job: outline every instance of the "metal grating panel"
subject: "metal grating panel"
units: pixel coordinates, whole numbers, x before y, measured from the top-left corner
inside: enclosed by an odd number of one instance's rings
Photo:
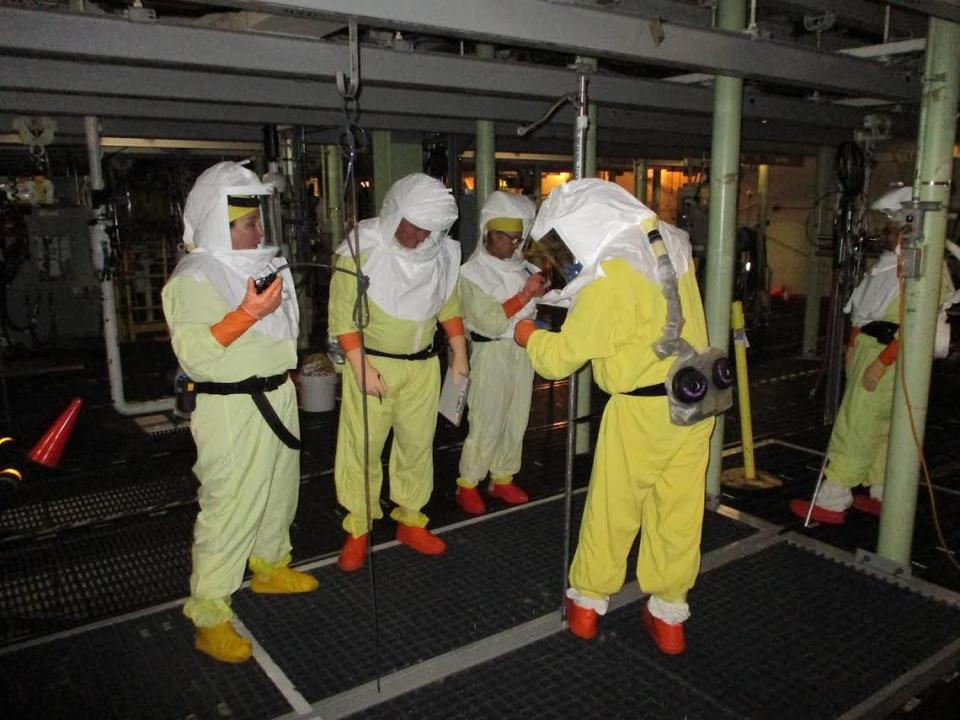
[[[289,712],[291,708],[255,662],[229,666],[206,657],[193,650],[193,626],[182,615],[179,607],[109,625],[0,656],[5,718],[48,720],[83,718],[162,720],[173,718],[216,720],[227,718],[270,718]]]

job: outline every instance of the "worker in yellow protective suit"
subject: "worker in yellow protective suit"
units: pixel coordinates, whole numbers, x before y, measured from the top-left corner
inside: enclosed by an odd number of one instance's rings
[[[846,355],[847,381],[831,434],[823,483],[816,493],[810,519],[817,522],[837,525],[845,523],[847,509],[851,507],[879,518],[881,511],[898,351],[900,280],[898,274],[898,247],[906,218],[902,203],[911,200],[912,188],[907,186],[886,193],[870,206],[874,213],[882,215],[881,239],[886,249],[854,291],[844,309],[851,317],[852,328]],[[791,512],[805,520],[810,509],[810,500],[798,498],[790,501]],[[954,290],[945,264],[941,288],[941,301]],[[869,492],[854,494],[851,490],[860,485],[867,487]],[[940,322],[946,324],[945,314]]]
[[[523,437],[528,423],[534,372],[526,352],[513,341],[513,330],[518,321],[536,316],[536,300],[550,287],[537,267],[524,261],[521,243],[529,232],[535,213],[533,202],[519,194],[496,191],[489,196],[481,211],[481,241],[470,259],[461,267],[459,286],[466,327],[472,341],[470,360],[471,380],[468,393],[469,431],[461,453],[456,503],[469,515],[482,515],[486,508],[477,486],[490,474],[489,494],[508,504],[523,504],[529,496],[512,481],[521,466]]]
[[[549,252],[566,283],[558,298],[572,305],[559,334],[539,329],[529,319],[516,325],[515,340],[525,346],[536,372],[548,378],[566,378],[590,360],[597,385],[611,396],[603,414],[577,549],[570,571],[566,607],[571,632],[588,640],[596,634],[597,616],[606,613],[609,596],[622,588],[631,544],[642,527],[637,568],[639,587],[651,597],[642,610],[643,624],[660,650],[675,655],[685,650],[683,623],[690,614],[686,599],[698,573],[709,439],[714,423],[712,416],[685,426],[673,425],[665,382],[677,358],[661,353],[670,326],[672,347],[705,348],[708,339],[687,234],[657,220],[656,215],[617,185],[594,179],[573,181],[552,191],[535,220],[532,237],[557,248]]]
[[[421,553],[434,556],[445,552],[445,543],[427,529],[428,519],[421,511],[431,496],[433,485],[433,444],[440,388],[439,365],[434,340],[437,322],[442,324],[453,352],[452,371],[460,377],[470,373],[457,284],[460,258],[460,245],[446,234],[459,215],[450,190],[428,175],[415,174],[399,179],[386,194],[379,217],[361,221],[358,227],[360,270],[370,280],[366,303],[357,304],[357,279],[343,272],[333,273],[329,304],[329,333],[336,337],[350,367],[344,373],[335,467],[337,500],[348,512],[342,524],[348,535],[339,555],[338,566],[347,573],[364,566],[371,520],[382,518],[380,503],[382,476],[380,456],[389,431],[393,429],[393,445],[390,456],[390,500],[396,505],[390,517],[398,522],[397,540]],[[336,266],[349,272],[356,268],[350,249],[354,234],[337,249]],[[365,498],[363,397],[360,389],[364,383],[367,396],[368,494]],[[358,325],[363,325],[363,356]]]
[[[243,662],[251,656],[251,643],[237,634],[231,622],[231,594],[241,586],[246,562],[254,574],[250,588],[257,593],[301,593],[317,589],[316,578],[289,568],[291,547],[289,529],[296,511],[299,486],[299,427],[295,391],[286,373],[295,366],[299,313],[290,270],[263,227],[273,188],[261,184],[256,175],[238,163],[222,162],[201,173],[187,199],[184,211],[184,243],[189,252],[176,267],[161,296],[175,354],[191,382],[184,388],[197,390],[190,426],[198,450],[194,471],[200,482],[199,509],[194,532],[191,595],[183,610],[197,627],[196,648],[224,662]]]

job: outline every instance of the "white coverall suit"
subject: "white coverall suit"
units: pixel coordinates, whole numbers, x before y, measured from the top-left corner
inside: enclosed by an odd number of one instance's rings
[[[466,329],[489,340],[472,342],[470,386],[468,392],[469,430],[460,459],[458,484],[463,487],[475,487],[489,475],[494,483],[509,483],[521,467],[523,437],[528,424],[534,372],[526,352],[513,341],[513,330],[518,321],[536,316],[536,301],[532,299],[508,318],[504,304],[519,293],[532,273],[537,273],[539,268],[524,261],[520,247],[510,259],[502,260],[490,254],[483,243],[488,223],[497,218],[513,218],[522,221],[522,238],[527,235],[535,213],[533,202],[517,194],[498,191],[491,194],[481,212],[481,240],[471,258],[461,267],[459,287]]]

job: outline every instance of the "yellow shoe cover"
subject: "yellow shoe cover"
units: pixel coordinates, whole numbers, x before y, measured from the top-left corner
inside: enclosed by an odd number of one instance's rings
[[[237,633],[231,622],[224,622],[211,627],[197,627],[195,645],[196,649],[220,661],[230,663],[241,663],[246,661],[251,657],[252,651],[251,643]]]
[[[268,574],[255,574],[250,586],[254,592],[262,594],[291,594],[311,592],[316,590],[319,584],[316,578],[309,574],[297,571],[287,567],[281,567]]]

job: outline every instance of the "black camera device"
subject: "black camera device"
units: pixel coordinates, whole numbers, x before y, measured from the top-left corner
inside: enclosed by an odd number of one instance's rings
[[[254,282],[257,294],[260,294],[272,284],[277,277],[277,273],[273,272],[263,277],[255,279]]]

